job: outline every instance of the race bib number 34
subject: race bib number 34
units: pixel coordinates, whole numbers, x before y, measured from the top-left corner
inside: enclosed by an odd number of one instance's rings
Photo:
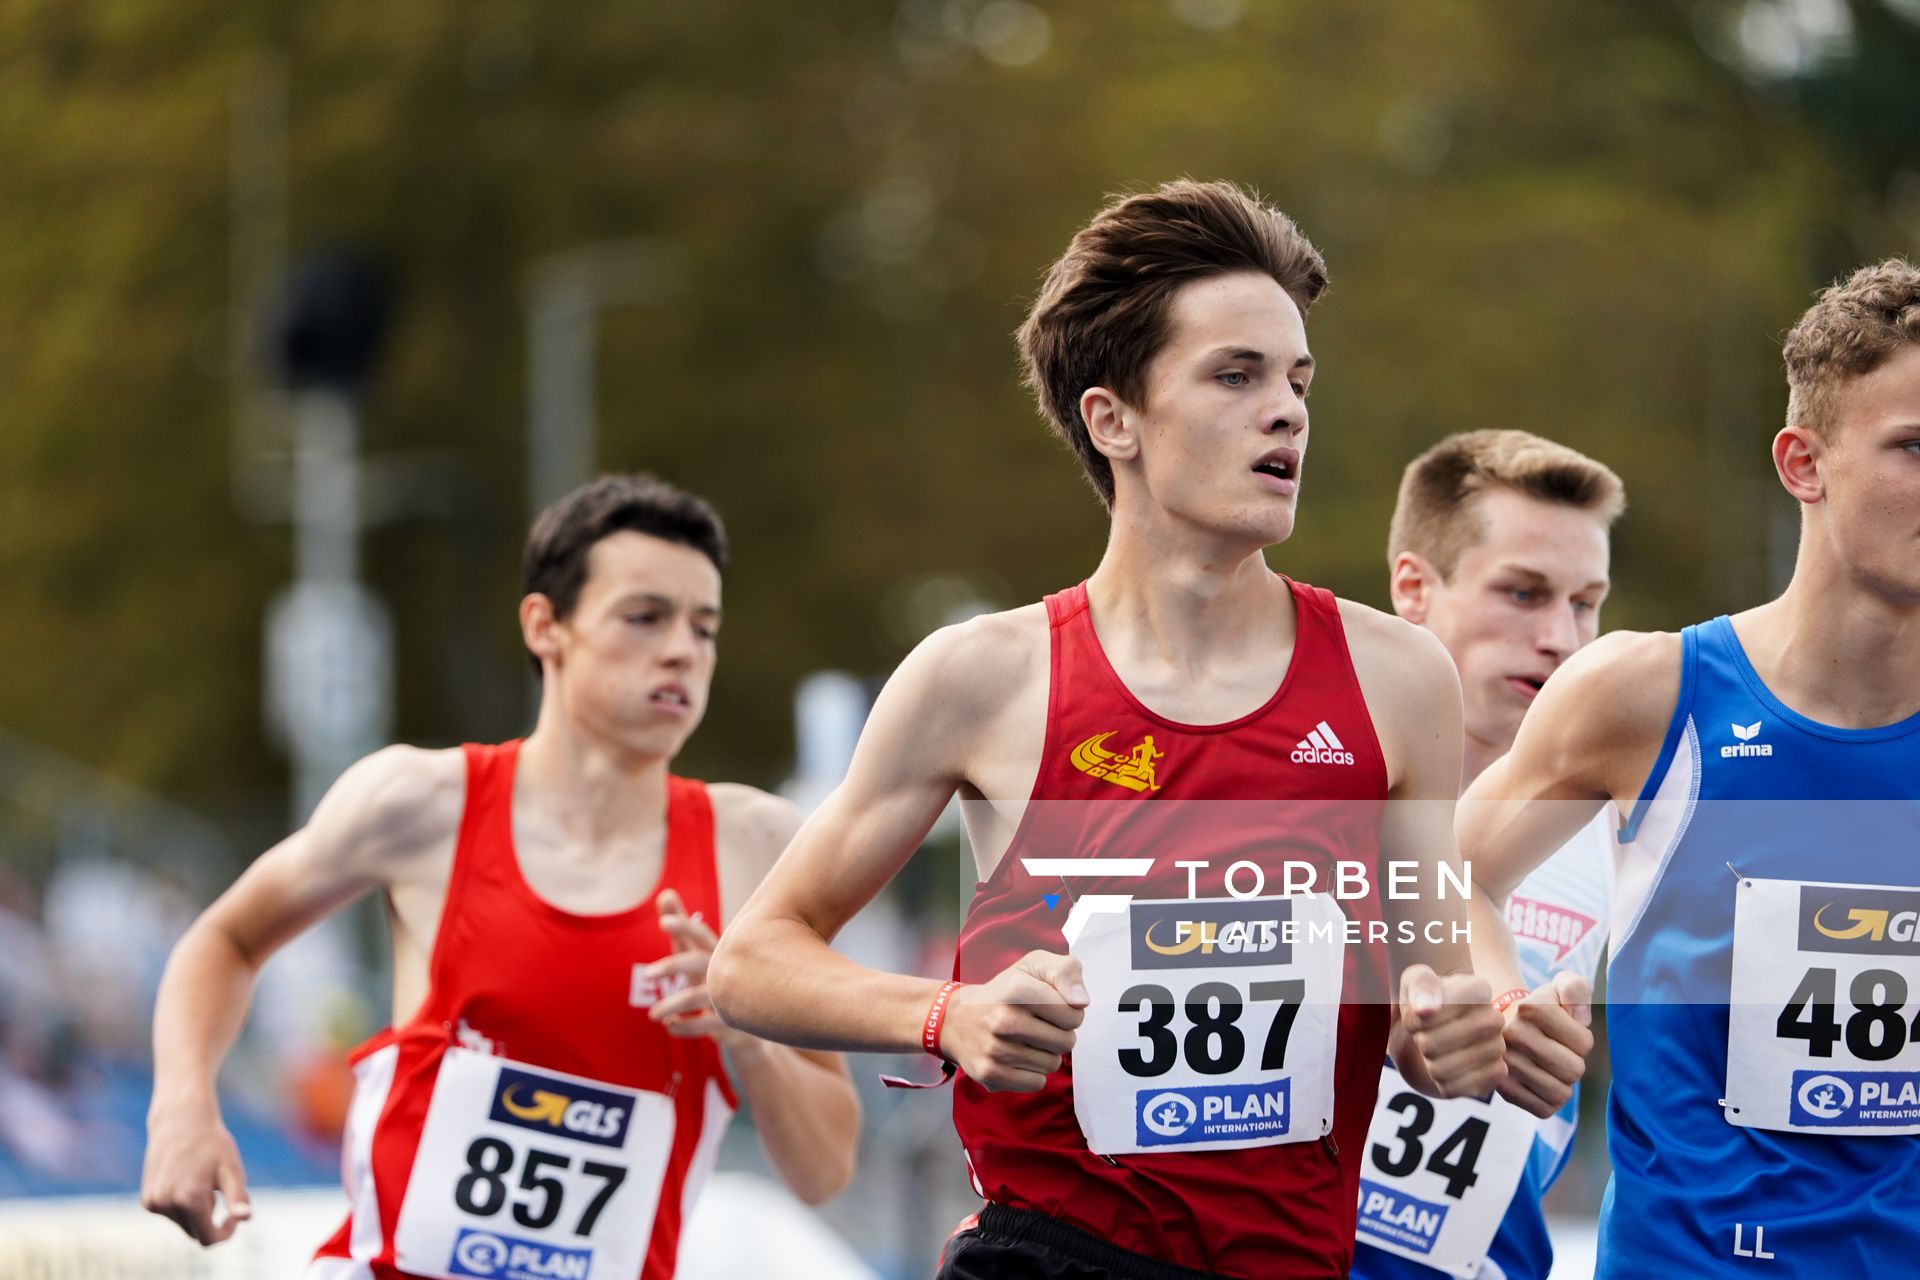
[[[1742,879],[1736,893],[1725,1115],[1732,1124],[1778,1131],[1878,1136],[1920,1134],[1920,888]]]
[[[1332,898],[1320,897],[1140,901],[1089,915],[1071,935],[1070,953],[1082,960],[1090,1003],[1073,1052],[1075,1114],[1091,1151],[1105,1155],[1174,1150],[1223,1150],[1317,1139],[1331,1128],[1335,1042],[1342,980],[1345,917]]]
[[[1538,1127],[1531,1115],[1500,1098],[1435,1100],[1412,1090],[1389,1061],[1383,1069],[1360,1185],[1358,1226],[1360,1240],[1457,1277],[1476,1276],[1519,1185]]]
[[[396,1262],[407,1273],[441,1278],[482,1277],[508,1280],[633,1280],[643,1264],[671,1147],[675,1118],[671,1100],[660,1094],[601,1084],[453,1046],[442,1059],[395,1234]]]

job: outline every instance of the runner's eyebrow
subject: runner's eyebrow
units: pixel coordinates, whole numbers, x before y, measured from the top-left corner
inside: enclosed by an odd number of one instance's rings
[[[1531,584],[1551,586],[1550,579],[1542,572],[1525,566],[1514,564],[1501,565],[1497,572],[1499,574],[1521,577]],[[1578,590],[1591,590],[1608,588],[1610,584],[1606,579],[1590,581]]]
[[[668,596],[650,592],[641,592],[622,597],[615,608],[622,610],[643,604],[653,608],[677,612],[681,607],[680,602]],[[691,608],[693,616],[718,619],[721,612],[719,606],[709,603],[704,603]]]
[[[1265,352],[1251,348],[1226,346],[1215,349],[1208,354],[1207,360],[1235,360],[1259,364],[1263,364],[1268,360]],[[1312,369],[1316,362],[1311,355],[1303,355],[1293,362],[1291,369]]]

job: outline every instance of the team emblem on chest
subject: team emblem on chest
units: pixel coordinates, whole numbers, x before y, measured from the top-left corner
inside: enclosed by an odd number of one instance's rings
[[[1165,753],[1155,749],[1153,735],[1146,735],[1141,742],[1124,754],[1107,751],[1104,744],[1118,731],[1112,731],[1091,736],[1074,748],[1070,758],[1074,767],[1084,773],[1136,792],[1157,791],[1160,787],[1156,779],[1154,761],[1164,758]]]

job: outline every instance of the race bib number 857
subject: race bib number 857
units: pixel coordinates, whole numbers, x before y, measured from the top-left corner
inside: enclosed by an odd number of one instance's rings
[[[1792,1132],[1890,1136],[1920,1134],[1920,888],[1743,879],[1736,892],[1725,1118],[1735,1125]]]
[[[509,1280],[633,1280],[644,1260],[676,1122],[672,1102],[664,1095],[602,1084],[454,1047],[442,1059],[395,1233],[396,1262],[411,1275]]]

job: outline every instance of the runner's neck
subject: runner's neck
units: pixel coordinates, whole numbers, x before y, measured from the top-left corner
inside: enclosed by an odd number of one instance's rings
[[[1163,666],[1200,680],[1221,669],[1270,658],[1277,638],[1293,632],[1293,602],[1286,584],[1268,568],[1261,550],[1229,552],[1218,546],[1182,545],[1178,538],[1150,538],[1142,528],[1116,518],[1105,555],[1087,582],[1088,603],[1097,621],[1102,644],[1113,660]]]
[[[1888,674],[1920,670],[1920,608],[1901,607],[1866,592],[1840,575],[1817,576],[1804,557],[1785,593],[1776,600],[1734,617],[1735,634],[1755,671],[1776,698],[1809,719],[1841,729],[1873,728],[1895,724],[1920,711],[1920,688]]]
[[[585,852],[606,848],[625,849],[635,836],[660,830],[666,821],[668,761],[665,757],[643,757],[611,751],[556,719],[543,716],[540,726],[521,744],[513,796],[516,809],[530,810]]]

